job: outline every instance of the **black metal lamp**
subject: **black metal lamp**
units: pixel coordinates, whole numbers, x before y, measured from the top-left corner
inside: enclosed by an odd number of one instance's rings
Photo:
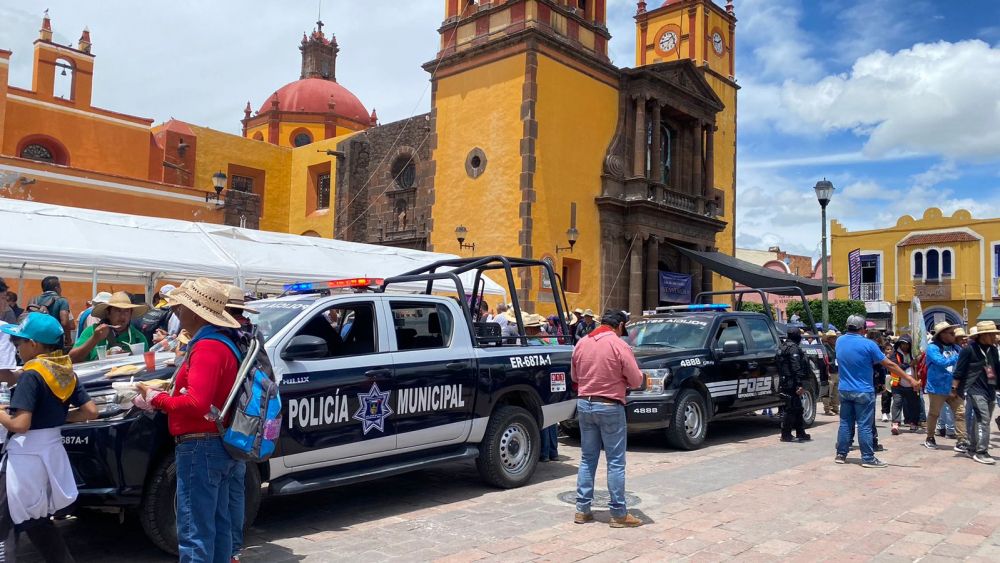
[[[572,252],[579,237],[579,230],[575,227],[570,227],[566,233],[569,245],[568,247],[561,247],[557,245],[556,249],[556,253],[567,251]]]
[[[821,306],[823,331],[829,330],[829,291],[827,247],[827,225],[826,210],[835,189],[832,183],[824,178],[823,180],[817,182],[814,188],[817,199],[821,206],[822,238],[821,266],[822,270],[822,299]]]
[[[221,171],[219,171],[212,175],[212,181],[215,194],[207,193],[205,195],[205,199],[206,203],[213,200],[218,204],[222,204],[221,193],[225,188],[227,180],[227,175]]]
[[[475,243],[465,244],[468,234],[468,230],[464,225],[459,225],[455,230],[456,239],[459,243],[461,249],[469,249],[475,252]]]

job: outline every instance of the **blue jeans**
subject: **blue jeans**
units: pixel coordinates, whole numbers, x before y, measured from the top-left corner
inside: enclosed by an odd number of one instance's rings
[[[941,412],[936,427],[937,430],[945,430],[947,435],[952,436],[956,434],[956,429],[955,425],[954,414],[949,405],[945,404],[942,407]]]
[[[558,456],[558,425],[551,425],[551,426],[541,429],[540,433],[541,437],[541,446],[540,459],[544,460],[547,459],[556,460]]]
[[[232,553],[234,556],[239,554],[243,546],[244,536],[245,502],[245,478],[247,467],[246,462],[237,460],[233,478],[229,483],[230,507],[230,518],[232,533]]]
[[[610,496],[609,509],[612,517],[621,518],[626,515],[625,492],[626,441],[627,431],[625,410],[623,405],[600,403],[579,399],[577,405],[577,413],[581,436],[581,459],[578,473],[576,511],[582,513],[590,513],[594,494],[594,482],[601,451],[605,451],[607,468],[607,479]]]
[[[234,518],[231,503],[236,502],[242,507],[244,503],[242,485],[238,489],[237,499],[232,495],[237,475],[237,462],[225,450],[219,437],[188,441],[177,445],[175,452],[177,472],[177,525],[179,558],[182,563],[222,563],[230,561],[232,554]],[[238,517],[241,528],[243,518],[241,509]]]
[[[873,435],[872,428],[874,423],[876,394],[872,392],[863,392],[841,391],[840,396],[841,403],[840,414],[840,423],[836,451],[837,455],[847,455],[854,433],[855,425],[857,428],[859,445],[862,455],[862,462],[869,462],[875,459],[873,448]]]

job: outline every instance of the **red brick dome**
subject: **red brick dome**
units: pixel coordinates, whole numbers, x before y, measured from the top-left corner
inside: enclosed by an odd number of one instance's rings
[[[285,85],[269,97],[260,108],[259,113],[263,113],[271,109],[272,100],[277,97],[280,111],[325,113],[329,111],[328,103],[331,99],[336,103],[334,111],[339,116],[365,124],[369,123],[370,115],[360,100],[351,92],[336,82],[319,78],[305,78]]]

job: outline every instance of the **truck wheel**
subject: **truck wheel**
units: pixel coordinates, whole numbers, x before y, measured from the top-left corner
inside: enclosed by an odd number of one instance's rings
[[[526,409],[514,406],[500,406],[492,414],[483,439],[479,446],[479,454],[476,464],[481,477],[485,482],[493,486],[506,489],[520,487],[527,483],[533,474],[538,461],[540,446],[540,434],[536,420]]]
[[[817,414],[817,393],[814,385],[806,385],[804,392],[801,396],[801,400],[803,405],[803,419],[805,427],[811,427],[815,422]]]
[[[692,389],[683,389],[678,395],[671,425],[667,431],[667,439],[669,444],[677,449],[692,450],[700,448],[704,442],[707,433],[708,417],[704,399],[698,392]]]
[[[153,544],[160,549],[172,555],[178,555],[178,544],[176,522],[176,465],[173,452],[163,459],[148,481],[139,510],[139,519],[144,531]],[[244,532],[248,531],[258,513],[262,498],[261,491],[261,477],[256,464],[248,464],[245,480],[245,511]]]

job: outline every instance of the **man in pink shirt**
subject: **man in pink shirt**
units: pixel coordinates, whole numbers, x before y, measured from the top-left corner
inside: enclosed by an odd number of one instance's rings
[[[605,452],[608,473],[607,478],[610,497],[611,528],[641,527],[641,520],[627,513],[625,501],[625,464],[627,425],[624,406],[627,389],[641,388],[643,378],[630,347],[622,338],[626,333],[626,317],[622,312],[609,310],[601,317],[601,326],[578,341],[573,354],[571,376],[578,386],[578,399],[577,414],[581,435],[581,460],[578,473],[575,523],[582,524],[593,521],[591,510],[594,492],[594,481],[601,450]]]

